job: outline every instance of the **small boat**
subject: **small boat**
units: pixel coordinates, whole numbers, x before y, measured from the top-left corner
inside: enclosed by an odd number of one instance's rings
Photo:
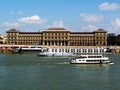
[[[111,48],[107,48],[105,52],[105,54],[109,55],[114,54],[115,54],[115,49]]]
[[[69,62],[72,64],[105,64],[112,63],[112,61],[110,61],[108,57],[104,56],[101,54],[99,55],[81,55],[78,57],[74,58]]]
[[[20,47],[16,46],[13,46],[9,48],[9,51],[13,53],[18,53],[20,51]]]

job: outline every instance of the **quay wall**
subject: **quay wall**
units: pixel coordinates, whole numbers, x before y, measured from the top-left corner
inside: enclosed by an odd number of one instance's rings
[[[12,53],[9,51],[10,47],[14,46],[21,47],[23,45],[13,45],[1,44],[0,47],[0,53]]]
[[[114,49],[114,51],[115,53],[120,54],[120,46],[45,46],[37,45],[37,46],[41,47],[46,48],[69,48],[67,49],[72,48],[72,49],[79,48],[107,48]],[[9,50],[9,48],[14,46],[19,47],[26,46],[30,47],[28,46],[36,46],[36,45],[13,45],[1,44],[0,47],[0,53],[10,53]]]

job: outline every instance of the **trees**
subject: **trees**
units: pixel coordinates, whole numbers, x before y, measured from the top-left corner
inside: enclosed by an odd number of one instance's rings
[[[110,45],[116,45],[116,40],[117,36],[113,33],[109,33],[107,36],[107,44]]]

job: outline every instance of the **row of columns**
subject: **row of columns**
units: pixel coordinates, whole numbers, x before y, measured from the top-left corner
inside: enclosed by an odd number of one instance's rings
[[[69,41],[43,41],[42,45],[52,45],[65,46],[69,46],[70,45]]]

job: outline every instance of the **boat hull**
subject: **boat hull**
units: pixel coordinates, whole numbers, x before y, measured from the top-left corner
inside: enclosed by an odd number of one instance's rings
[[[45,52],[41,52],[37,55],[40,56],[51,56],[58,57],[60,56],[67,57],[65,56],[69,57],[74,56],[73,53],[61,52],[60,53],[56,52],[44,51]]]
[[[106,62],[74,62],[70,61],[70,64],[109,64],[114,63],[112,61]]]

